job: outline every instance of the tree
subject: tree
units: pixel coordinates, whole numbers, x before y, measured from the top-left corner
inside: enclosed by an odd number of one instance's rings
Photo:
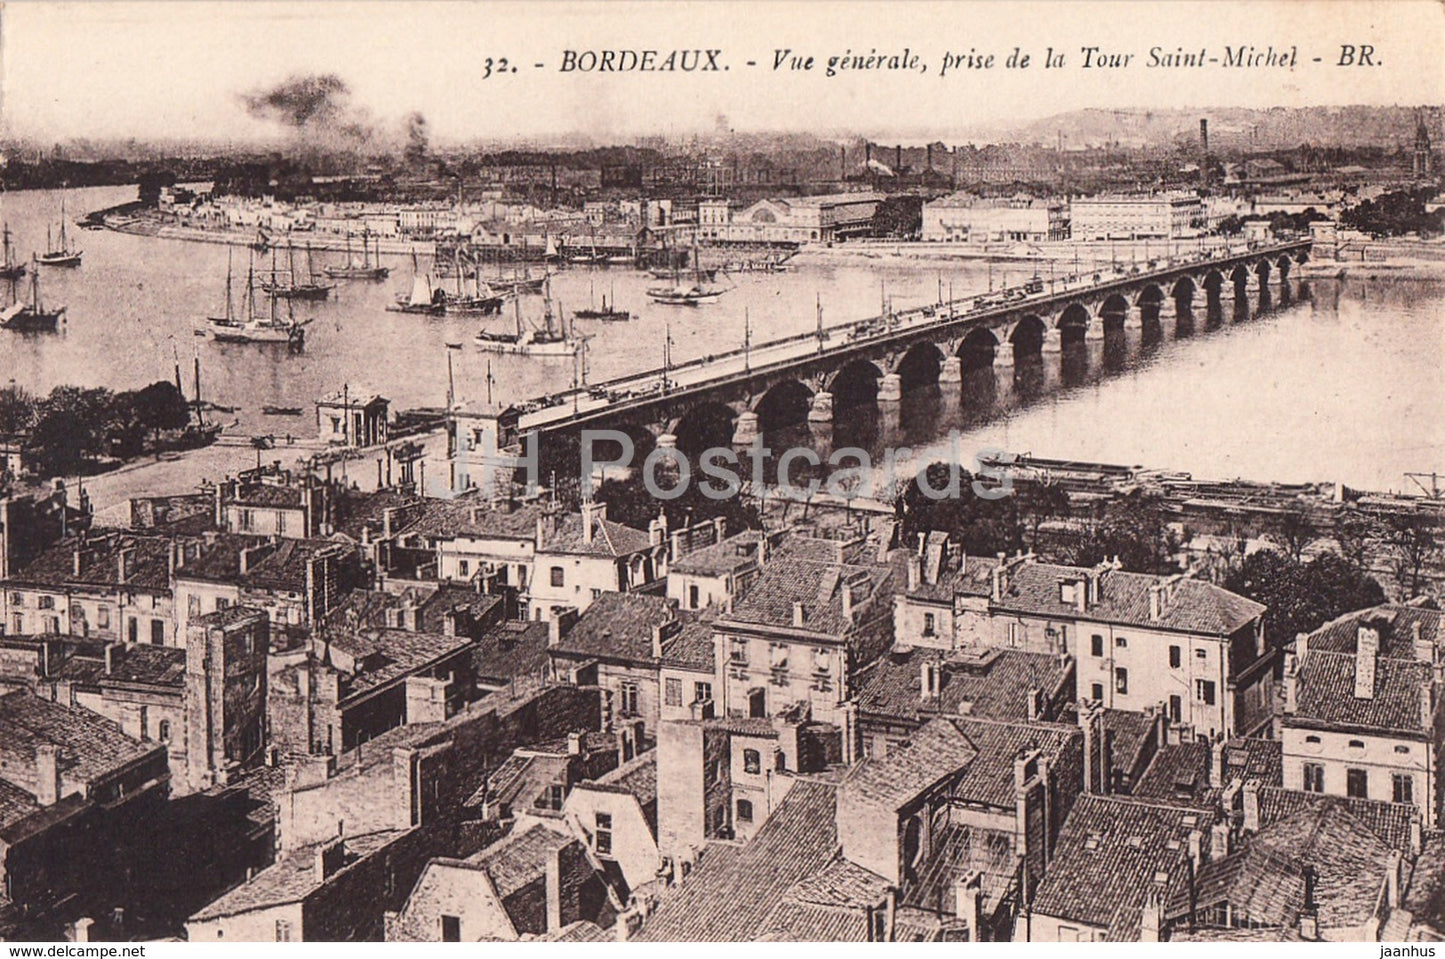
[[[1040,548],[1040,528],[1048,521],[1068,517],[1070,513],[1070,500],[1067,492],[1062,486],[1031,483],[1020,487],[1015,491],[1018,513],[1027,534],[1027,546],[1035,551]]]
[[[1125,570],[1160,574],[1178,571],[1173,557],[1179,547],[1178,537],[1170,530],[1164,500],[1161,496],[1135,489],[1127,494],[1108,501],[1086,530],[1075,542],[1068,560],[1075,565],[1090,566],[1116,557]]]
[[[946,492],[939,499],[924,493],[917,478],[905,486],[895,501],[901,539],[908,543],[916,542],[918,534],[933,531],[946,532],[970,554],[985,555],[1021,550],[1024,545],[1016,495],[990,499],[976,495],[973,489],[974,476],[954,463],[934,462],[921,471],[922,481],[931,490]]]
[[[1302,506],[1292,506],[1268,518],[1264,525],[1265,534],[1288,553],[1295,562],[1299,562],[1305,548],[1319,536],[1319,531]]]
[[[0,436],[20,434],[29,430],[35,423],[39,402],[36,397],[27,390],[11,381],[9,385],[0,390]]]
[[[1225,588],[1268,606],[1264,621],[1266,635],[1273,646],[1282,647],[1292,642],[1297,634],[1313,632],[1325,623],[1345,613],[1379,604],[1385,600],[1384,591],[1377,582],[1347,560],[1331,553],[1325,553],[1309,563],[1301,563],[1286,555],[1272,550],[1260,550],[1245,558],[1242,564],[1225,578]]]
[[[1385,540],[1390,550],[1391,564],[1401,598],[1410,599],[1420,594],[1426,567],[1438,559],[1440,548],[1439,536],[1435,520],[1425,514],[1396,512],[1386,520]]]
[[[1356,567],[1362,568],[1366,567],[1366,558],[1368,543],[1379,536],[1379,531],[1374,523],[1364,514],[1355,509],[1351,508],[1338,513],[1334,528],[1334,537],[1339,546],[1341,555]]]
[[[161,431],[184,429],[190,422],[190,412],[186,399],[172,382],[162,380],[154,383],[133,394],[120,394],[131,397],[131,412],[138,427],[152,433],[158,441]]]

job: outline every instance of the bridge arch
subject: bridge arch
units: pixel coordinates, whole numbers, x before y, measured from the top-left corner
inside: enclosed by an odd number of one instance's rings
[[[1161,287],[1156,284],[1151,283],[1146,285],[1140,290],[1136,299],[1136,305],[1140,308],[1141,312],[1146,313],[1151,310],[1156,314],[1165,298],[1164,292]]]
[[[1196,291],[1196,285],[1193,279],[1187,275],[1179,277],[1171,289],[1171,296],[1176,302],[1180,301],[1191,302]]]
[[[1028,358],[1035,359],[1041,358],[1043,346],[1047,331],[1046,323],[1038,316],[1031,313],[1020,318],[1009,337],[1015,361]]]
[[[1087,337],[1092,320],[1087,308],[1079,303],[1071,303],[1061,313],[1056,323],[1056,327],[1059,332],[1061,344],[1066,347],[1076,344],[1082,344]]]
[[[1280,276],[1281,282],[1286,281],[1289,276],[1293,262],[1290,256],[1287,254],[1280,257],[1276,264],[1276,268]]]
[[[926,342],[916,344],[907,351],[898,362],[895,371],[899,377],[902,390],[908,390],[937,383],[945,356],[942,350],[935,344]]]
[[[1126,297],[1118,293],[1114,293],[1104,300],[1099,309],[1099,318],[1106,338],[1119,334],[1124,330],[1129,312],[1130,305]]]
[[[851,361],[835,371],[827,381],[826,388],[833,396],[834,410],[875,403],[883,371],[873,362],[860,359]]]
[[[1203,277],[1202,284],[1207,296],[1211,300],[1216,300],[1220,299],[1220,295],[1225,281],[1223,274],[1218,270],[1211,270]]]
[[[806,421],[814,394],[813,390],[800,381],[791,379],[779,382],[764,393],[753,407],[753,411],[757,414],[759,429],[766,432]]]
[[[1265,285],[1269,282],[1271,271],[1271,265],[1269,260],[1266,258],[1260,260],[1255,267],[1255,271],[1259,278],[1261,285]]]
[[[695,456],[711,448],[731,446],[737,412],[724,403],[716,401],[704,401],[688,409],[670,425],[670,430],[676,439],[677,449],[686,455]]]
[[[998,338],[991,330],[984,328],[975,328],[966,335],[959,347],[957,353],[964,369],[979,369],[992,366],[1000,346]]]

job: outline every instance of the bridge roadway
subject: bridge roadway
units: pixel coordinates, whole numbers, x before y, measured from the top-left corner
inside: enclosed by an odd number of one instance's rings
[[[1183,258],[1126,272],[1117,268],[1088,276],[1043,281],[1042,292],[1025,293],[1024,288],[954,298],[950,301],[841,324],[646,371],[515,405],[519,413],[513,438],[533,432],[546,434],[586,427],[605,428],[626,424],[645,425],[668,444],[680,418],[689,408],[713,401],[729,407],[741,418],[753,411],[764,394],[782,381],[799,381],[813,398],[828,396],[827,408],[820,410],[815,402],[808,419],[831,418],[830,378],[852,362],[867,361],[886,379],[907,352],[923,343],[933,343],[944,363],[963,349],[963,341],[971,331],[982,329],[1009,335],[993,338],[996,350],[1007,350],[1012,333],[1024,319],[1034,318],[1057,348],[1060,331],[1083,316],[1090,327],[1082,332],[1086,338],[1103,337],[1111,318],[1119,329],[1128,317],[1116,311],[1137,307],[1147,320],[1151,307],[1155,320],[1167,289],[1180,309],[1190,303],[1195,289],[1203,289],[1213,302],[1225,282],[1232,280],[1237,298],[1268,283],[1272,267],[1287,279],[1289,263],[1306,260],[1311,241],[1302,239]],[[756,419],[740,429],[736,442],[749,442],[748,429],[756,429]],[[877,399],[896,399],[885,382]]]

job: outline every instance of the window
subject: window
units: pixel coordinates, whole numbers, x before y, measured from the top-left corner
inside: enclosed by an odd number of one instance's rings
[[[287,534],[287,513],[283,511],[276,513],[276,533],[283,536]]]
[[[18,613],[13,613],[13,629],[15,634],[20,635],[24,634],[24,618],[22,614]]]
[[[150,640],[153,645],[164,645],[165,641],[165,621],[154,618],[151,622],[150,635]]]
[[[102,605],[97,608],[97,627],[101,629],[110,629],[110,611],[108,606]]]
[[[760,774],[761,768],[761,761],[760,752],[755,749],[744,749],[743,753],[744,771],[749,774]]]
[[[733,664],[746,665],[748,661],[746,641],[735,639],[731,641],[730,660]]]
[[[689,585],[689,607],[693,609],[700,609],[700,592],[697,585]]]
[[[925,613],[923,619],[923,636],[934,636],[936,632],[936,621],[935,614],[931,613]]]
[[[1321,737],[1317,735],[1307,735],[1304,741],[1308,744],[1318,745],[1322,743]]]
[[[1409,755],[1411,749],[1407,746],[1401,745],[1396,745],[1394,748],[1394,753],[1402,755]]]
[[[275,923],[275,942],[287,942],[291,941],[291,925],[289,921],[283,920],[277,920]]]
[[[1196,648],[1195,653],[1196,659],[1203,660],[1207,660],[1208,656],[1208,652],[1207,648]]]
[[[1104,640],[1102,635],[1093,635],[1091,638],[1091,655],[1098,657],[1104,656]]]
[[[171,737],[171,723],[167,720],[160,720],[158,724],[158,739],[162,742],[168,742]]]
[[[198,617],[202,614],[201,603],[201,596],[192,594],[188,596],[187,608],[189,617]]]
[[[786,669],[788,665],[789,647],[786,643],[773,643],[770,648],[770,664],[772,669]]]
[[[712,691],[711,684],[706,682],[696,682],[694,685],[694,702],[710,701],[712,698]]]
[[[750,800],[738,799],[736,807],[736,818],[738,822],[752,823],[753,819],[753,806]]]
[[[460,942],[460,917],[451,915],[440,915],[441,941],[446,942]]]
[[[1303,788],[1305,792],[1324,793],[1324,768],[1322,764],[1314,763],[1303,763]]]
[[[598,812],[595,817],[596,826],[594,844],[596,853],[600,855],[610,855],[612,851],[612,818],[610,814]]]
[[[705,780],[708,785],[715,784],[720,779],[720,764],[717,760],[713,760],[706,763],[705,768]]]
[[[1413,803],[1413,777],[1405,774],[1393,774],[1392,779],[1392,797],[1394,803]]]
[[[1115,670],[1115,689],[1117,694],[1126,695],[1128,692],[1128,674],[1127,669],[1118,666]]]
[[[1368,778],[1367,771],[1363,769],[1347,769],[1346,784],[1346,794],[1352,798],[1368,798]]]
[[[665,705],[672,707],[679,707],[683,705],[682,699],[683,695],[682,680],[677,678],[667,678],[665,681]]]
[[[1169,664],[1170,668],[1177,669],[1181,667],[1182,661],[1182,652],[1181,647],[1172,644],[1169,648]]]
[[[227,608],[231,605],[230,599],[225,597],[217,597],[215,603],[216,610],[223,610]]]
[[[1216,686],[1213,681],[1203,680],[1196,680],[1196,700],[1206,705],[1213,706],[1215,703],[1215,694]]]
[[[127,624],[127,638],[129,643],[134,644],[138,643],[139,639],[139,633],[138,620],[134,617],[129,617]]]
[[[556,811],[561,811],[565,798],[565,787],[561,784],[554,783],[549,785],[543,793],[538,796],[535,804],[540,808],[546,808]]]
[[[12,592],[10,596],[11,605],[19,607],[24,606],[24,594],[20,592]]]
[[[1168,702],[1168,712],[1171,722],[1177,723],[1182,721],[1182,698],[1178,695],[1170,695]]]
[[[1024,638],[1024,631],[1022,625],[1018,623],[1010,623],[1008,626],[1008,642],[1011,647],[1017,647],[1021,645]]]
[[[254,528],[254,519],[252,511],[248,509],[239,509],[237,523],[239,531],[252,531]]]
[[[565,585],[565,573],[563,567],[557,566],[550,567],[550,584],[554,587],[561,587]]]
[[[53,596],[43,595],[38,598],[38,608],[47,610],[55,608],[55,600]]]
[[[1091,700],[1095,702],[1103,702],[1105,693],[1103,684],[1097,683],[1093,683],[1091,689]]]
[[[638,714],[638,684],[633,681],[622,681],[619,685],[620,712],[626,716],[634,716]]]
[[[1126,638],[1121,636],[1115,636],[1115,644],[1116,648],[1127,648],[1128,643]]]
[[[1360,740],[1350,740],[1348,743],[1348,748],[1356,750],[1365,750],[1365,743]]]
[[[470,571],[470,565],[468,560],[459,560],[457,566],[459,578],[468,578]]]

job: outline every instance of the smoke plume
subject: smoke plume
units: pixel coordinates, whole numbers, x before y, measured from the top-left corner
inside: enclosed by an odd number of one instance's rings
[[[344,79],[334,74],[293,75],[273,86],[241,94],[240,99],[247,113],[254,118],[277,124],[289,132],[295,148],[305,153],[361,153],[376,154],[400,150],[408,162],[424,159],[429,149],[429,124],[421,112],[411,112],[399,128],[383,129],[367,110],[353,103],[351,89]]]

